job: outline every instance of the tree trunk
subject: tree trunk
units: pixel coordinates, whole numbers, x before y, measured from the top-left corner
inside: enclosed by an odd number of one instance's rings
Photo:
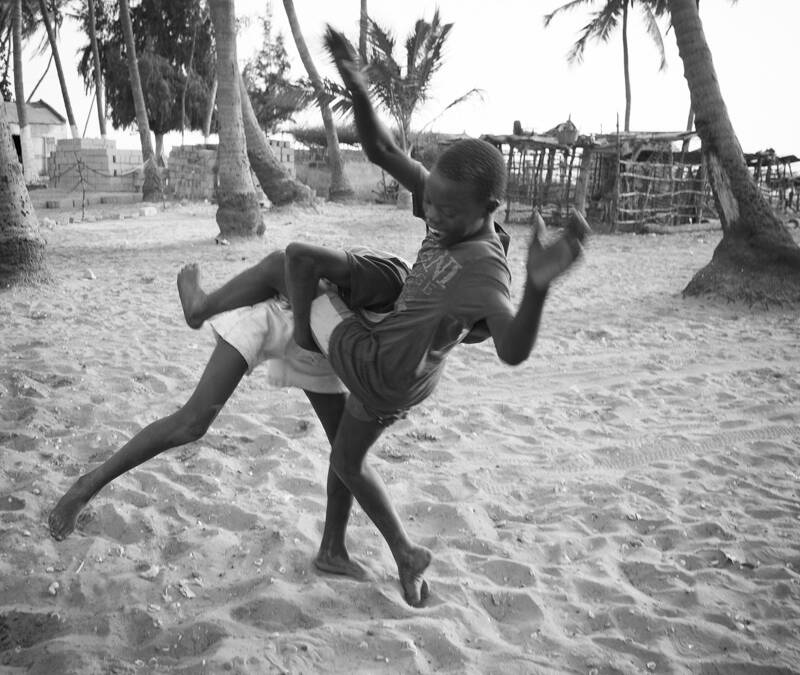
[[[314,200],[314,193],[310,188],[294,178],[275,157],[269,146],[266,135],[259,125],[242,77],[239,76],[239,87],[242,104],[242,111],[248,160],[263,190],[272,204],[278,206],[291,203],[312,204]]]
[[[98,117],[98,121],[101,138],[105,139],[107,134],[106,128],[105,107],[104,89],[99,51],[96,33],[96,24],[94,4],[94,0],[87,0],[88,4],[89,20],[89,35],[93,58],[94,67],[95,95]]]
[[[39,173],[34,156],[30,128],[28,122],[26,101],[24,93],[23,78],[22,35],[22,0],[15,0],[12,22],[13,67],[16,104],[20,134],[20,141],[24,182],[27,184],[35,181]]]
[[[292,33],[301,59],[312,83],[321,112],[327,140],[327,159],[331,174],[331,183],[328,198],[332,201],[346,201],[353,198],[354,192],[345,173],[336,130],[331,109],[325,98],[322,80],[313,62],[301,31],[292,0],[283,0],[283,2]]]
[[[263,234],[265,230],[248,160],[246,150],[236,50],[236,27],[233,0],[208,0],[216,41],[218,94],[217,101],[219,126],[217,208],[216,221],[223,236],[250,236]]]
[[[623,52],[623,64],[625,88],[626,103],[624,123],[624,131],[629,133],[630,129],[631,103],[631,87],[630,80],[629,57],[627,28],[628,24],[628,0],[623,1],[623,21],[622,30]]]
[[[766,304],[800,301],[800,250],[789,232],[779,220],[757,186],[748,169],[723,100],[695,0],[669,0],[672,21],[695,113],[695,126],[702,143],[703,156],[723,232],[723,236],[709,264],[697,273],[683,292],[688,295],[712,294],[732,300],[739,299]]]
[[[207,104],[206,113],[204,120],[203,129],[204,143],[208,143],[208,139],[210,135],[210,130],[216,103],[216,99],[218,86],[218,81],[215,76]]]
[[[192,39],[189,58],[186,68],[186,75],[181,94],[181,143],[183,144],[184,135],[186,123],[186,97],[192,68],[197,36],[197,18],[193,22],[193,26]]]
[[[164,133],[155,133],[155,160],[158,167],[165,167],[166,165],[164,154]]]
[[[359,34],[359,54],[363,68],[368,62],[367,48],[368,30],[368,21],[367,0],[361,0],[360,5]]]
[[[152,145],[146,107],[138,69],[138,65],[130,16],[128,0],[120,0],[119,7],[120,17],[126,48],[129,73],[142,151],[144,167],[143,200],[151,202],[163,200],[163,187]]]
[[[38,222],[25,183],[23,175],[12,140],[4,106],[0,102],[0,286],[5,287],[19,283],[27,283],[46,280],[48,276],[45,263],[45,241],[39,231]]]
[[[67,117],[73,139],[81,138],[74,116],[69,94],[66,83],[55,34],[50,19],[47,9],[45,0],[39,0],[39,5],[53,58],[55,63],[58,78]]]

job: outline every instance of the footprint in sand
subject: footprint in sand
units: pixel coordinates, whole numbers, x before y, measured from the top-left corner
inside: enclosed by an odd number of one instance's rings
[[[155,656],[160,659],[182,659],[200,656],[229,636],[223,629],[214,624],[202,621],[188,625],[176,626],[165,632],[160,634],[157,639],[144,646],[138,656],[141,660],[146,661]]]
[[[536,583],[536,577],[532,567],[509,560],[501,559],[491,559],[477,566],[478,570],[491,581],[499,586],[515,588],[520,588],[534,586]]]
[[[48,640],[67,630],[67,627],[55,613],[33,613],[17,611],[12,611],[5,613],[0,613],[0,652],[21,648],[24,649],[43,641]]]
[[[476,599],[483,607],[486,612],[495,620],[510,627],[523,628],[527,631],[534,629],[542,622],[544,616],[542,610],[528,593],[524,591],[496,590],[478,590],[474,592]]]
[[[281,598],[269,597],[271,598],[261,598],[235,608],[231,612],[232,618],[243,623],[254,626],[268,632],[294,632],[298,630],[309,630],[323,625],[322,621],[307,614],[295,604]]]

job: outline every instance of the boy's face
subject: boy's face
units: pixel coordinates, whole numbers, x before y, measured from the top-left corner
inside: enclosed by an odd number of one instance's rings
[[[496,205],[488,200],[482,202],[477,200],[471,185],[454,181],[445,177],[434,167],[426,182],[423,205],[426,223],[430,234],[439,244],[445,247],[456,244],[477,234],[490,222],[490,216]]]

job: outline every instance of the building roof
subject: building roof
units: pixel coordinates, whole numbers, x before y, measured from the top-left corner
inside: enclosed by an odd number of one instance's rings
[[[53,125],[66,124],[66,119],[47,103],[41,100],[33,102],[26,103],[28,115],[28,123],[32,124]],[[16,102],[13,101],[9,102],[4,102],[7,119],[10,124],[18,124],[18,119]]]

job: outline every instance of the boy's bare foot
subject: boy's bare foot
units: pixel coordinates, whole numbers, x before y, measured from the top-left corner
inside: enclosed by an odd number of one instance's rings
[[[51,536],[57,541],[61,541],[74,531],[79,515],[94,494],[87,491],[81,478],[62,496],[49,515],[48,523]]]
[[[200,272],[199,267],[195,262],[184,266],[179,272],[177,278],[178,291],[186,322],[192,329],[200,329],[205,319],[205,311],[207,296],[200,286],[199,280]]]
[[[429,596],[429,587],[427,581],[423,578],[423,574],[432,561],[432,552],[424,547],[414,547],[402,562],[398,562],[398,570],[401,584],[406,602],[413,607],[420,607],[424,605]]]
[[[333,574],[348,576],[358,581],[365,581],[370,579],[372,575],[364,566],[350,558],[346,551],[342,554],[336,554],[320,551],[314,560],[314,564],[317,569],[321,571]]]

